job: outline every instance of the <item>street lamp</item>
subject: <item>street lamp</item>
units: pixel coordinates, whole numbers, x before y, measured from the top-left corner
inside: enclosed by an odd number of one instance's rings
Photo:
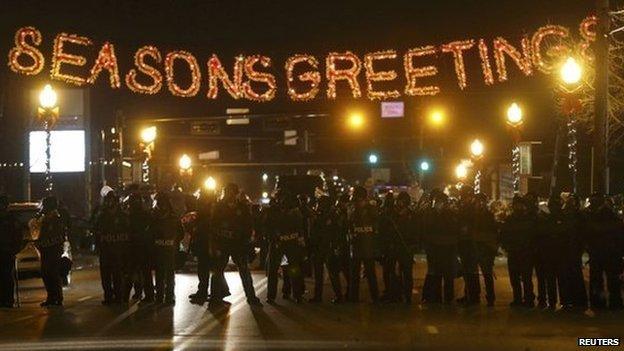
[[[267,182],[269,177],[267,173],[263,173],[262,176],[262,180],[263,182]]]
[[[157,135],[157,128],[154,126],[143,128],[140,133],[140,137],[143,143],[143,150],[145,154],[145,158],[142,164],[142,180],[145,184],[150,182],[150,162],[154,148],[154,143],[156,139]]]
[[[441,128],[444,124],[446,120],[446,117],[443,111],[439,109],[435,109],[430,111],[427,115],[422,118],[420,125],[419,148],[422,152],[424,145],[424,135],[425,125],[427,124],[432,127],[437,128]]]
[[[360,130],[364,127],[365,121],[364,117],[361,114],[357,113],[353,113],[348,117],[347,124],[350,129],[355,131],[359,131]]]
[[[577,154],[577,135],[575,114],[582,106],[579,98],[575,93],[580,87],[579,83],[582,77],[582,66],[572,57],[568,57],[565,62],[561,67],[560,72],[560,76],[562,83],[560,85],[563,92],[563,99],[562,108],[563,112],[568,118],[567,124],[568,134],[568,167],[572,174],[573,193],[577,193],[577,165],[578,161]],[[553,179],[551,182],[551,194],[554,189],[556,178],[553,170]],[[555,150],[555,157],[558,157],[558,150]],[[555,170],[557,161],[554,161],[554,168]]]
[[[460,181],[462,181],[467,177],[468,173],[468,167],[465,162],[462,162],[456,166],[455,170],[455,174],[456,178]]]
[[[561,78],[564,83],[568,85],[572,85],[577,84],[580,80],[582,76],[582,68],[573,57],[568,57],[564,64],[562,66],[560,72]]]
[[[484,151],[484,145],[479,139],[475,139],[470,146],[470,150],[476,172],[474,182],[474,190],[475,194],[479,194],[481,191],[480,187],[481,181],[481,161],[483,157]]]
[[[507,109],[507,124],[511,127],[514,146],[512,150],[512,171],[514,179],[513,184],[514,193],[520,192],[520,150],[519,146],[520,138],[520,128],[523,123],[523,112],[519,105],[514,101]]]
[[[368,157],[368,162],[371,164],[377,164],[379,160],[379,156],[377,154],[373,153],[370,153]]]
[[[181,171],[186,172],[190,170],[192,166],[192,160],[187,154],[183,154],[180,158],[178,164]]]
[[[48,194],[51,194],[53,190],[53,184],[51,172],[51,131],[59,116],[59,108],[57,105],[57,94],[53,89],[50,84],[46,84],[42,91],[40,92],[39,97],[38,117],[43,123],[46,135],[46,152],[45,189]]]
[[[141,139],[144,143],[148,144],[154,142],[157,136],[157,128],[154,126],[144,128],[141,132]]]
[[[203,184],[205,188],[206,189],[210,191],[215,191],[217,187],[217,183],[215,179],[211,176],[209,176],[209,177],[205,179],[204,184]]]

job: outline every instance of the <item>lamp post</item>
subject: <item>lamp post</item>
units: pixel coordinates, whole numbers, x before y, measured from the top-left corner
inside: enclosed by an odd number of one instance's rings
[[[46,151],[45,174],[45,178],[44,183],[46,192],[50,195],[53,191],[53,182],[51,172],[51,131],[59,117],[59,108],[57,105],[57,94],[52,88],[50,84],[47,84],[39,95],[39,102],[40,104],[37,111],[38,118],[43,124],[46,135]]]
[[[145,158],[142,164],[142,182],[146,183],[150,183],[150,163],[152,155],[154,148],[154,143],[156,139],[157,135],[157,130],[155,126],[152,126],[142,129],[140,135],[143,145],[143,149],[145,156]]]
[[[179,158],[178,163],[180,176],[182,180],[183,185],[182,183],[184,189],[186,190],[188,185],[188,181],[189,177],[191,177],[193,173],[192,165],[192,161],[191,157],[186,154],[184,154]]]
[[[484,151],[484,145],[479,139],[475,139],[470,146],[470,150],[475,169],[474,190],[475,194],[481,193],[481,187],[480,189],[481,179],[481,161],[483,157]]]
[[[459,182],[462,183],[467,178],[468,174],[468,165],[463,161],[456,166],[455,171],[455,175]]]
[[[520,138],[520,128],[523,123],[523,111],[517,103],[513,102],[507,109],[507,124],[512,128],[512,136],[514,145],[512,151],[512,171],[514,180],[513,185],[514,193],[518,193],[520,189],[520,150],[519,146]]]
[[[564,95],[564,100],[562,106],[562,111],[567,117],[568,147],[568,167],[572,176],[573,192],[577,194],[577,166],[578,162],[577,151],[577,123],[575,113],[582,107],[579,98],[575,93],[580,87],[579,83],[582,77],[582,68],[578,62],[572,57],[568,57],[565,62],[561,67],[560,72],[561,83],[560,85]]]
[[[443,111],[439,109],[436,109],[431,111],[426,117],[422,119],[420,126],[419,145],[419,150],[422,152],[424,145],[424,139],[425,125],[428,124],[433,127],[438,128],[442,127],[446,120],[446,117]]]

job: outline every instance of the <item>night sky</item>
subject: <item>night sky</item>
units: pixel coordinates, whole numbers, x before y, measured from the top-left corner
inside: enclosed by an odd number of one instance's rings
[[[491,40],[500,34],[518,47],[522,34],[531,34],[540,26],[551,23],[565,25],[576,36],[579,22],[593,12],[592,1],[575,0],[525,1],[316,1],[52,1],[3,1],[0,7],[0,49],[5,56],[12,44],[12,37],[19,27],[30,25],[38,28],[43,34],[42,51],[46,59],[46,70],[34,78],[15,74],[4,65],[0,69],[5,89],[16,86],[35,87],[48,79],[52,42],[56,33],[63,31],[87,36],[93,40],[95,47],[85,52],[91,66],[100,44],[107,40],[115,44],[122,78],[133,65],[133,55],[137,48],[148,44],[157,46],[163,54],[171,50],[181,49],[191,51],[199,60],[203,75],[202,88],[196,97],[188,99],[171,97],[165,86],[155,97],[131,93],[123,83],[120,91],[110,89],[105,71],[91,90],[94,124],[109,125],[116,109],[122,109],[127,118],[180,117],[222,115],[227,107],[249,107],[253,113],[298,112],[326,112],[336,118],[355,108],[375,118],[379,115],[378,102],[371,102],[364,97],[354,100],[344,85],[339,85],[338,97],[334,102],[325,97],[325,79],[316,100],[308,103],[292,102],[287,98],[283,70],[284,59],[295,53],[307,53],[317,56],[324,70],[324,57],[328,52],[350,50],[362,57],[367,52],[396,48],[400,56],[395,67],[399,76],[398,90],[402,90],[404,83],[401,55],[409,48],[427,45],[438,45],[455,40],[486,38],[491,48]],[[527,78],[508,59],[509,81],[488,87],[483,83],[477,51],[473,48],[466,56],[468,87],[462,92],[457,86],[451,54],[445,54],[434,61],[440,72],[434,81],[442,87],[441,95],[431,98],[404,97],[409,114],[416,114],[432,105],[444,105],[453,124],[447,135],[463,148],[469,139],[479,136],[485,139],[498,157],[506,157],[510,141],[502,118],[509,103],[515,100],[522,104],[526,114],[525,138],[552,143],[555,118],[551,79],[538,72]],[[212,53],[217,53],[229,72],[236,54],[263,54],[271,57],[278,84],[278,96],[270,104],[231,100],[222,89],[216,101],[206,99],[206,61]],[[379,133],[388,134],[392,127],[380,125]],[[366,82],[361,71],[360,81],[364,95]],[[4,118],[13,118],[5,112]]]

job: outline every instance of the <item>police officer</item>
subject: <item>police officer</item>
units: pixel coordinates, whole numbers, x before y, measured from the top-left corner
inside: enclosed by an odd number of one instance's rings
[[[546,290],[546,301],[548,305],[544,307],[553,310],[557,309],[558,297],[558,293],[565,294],[566,292],[561,289],[562,285],[561,277],[559,274],[562,263],[562,255],[563,243],[567,234],[567,230],[563,216],[561,200],[560,196],[553,196],[549,199],[548,206],[549,213],[541,213],[539,218],[538,227],[536,234],[536,244],[537,254],[542,265]]]
[[[175,259],[183,233],[181,223],[179,219],[175,214],[172,207],[169,196],[165,193],[159,191],[154,198],[154,207],[152,213],[151,223],[149,229],[153,237],[154,253],[155,278],[156,282],[155,287],[155,303],[160,304],[175,305]]]
[[[130,275],[135,291],[133,299],[138,300],[144,294],[144,303],[153,302],[154,298],[154,288],[151,259],[152,255],[152,246],[153,240],[150,236],[148,229],[150,222],[150,216],[148,211],[144,208],[142,199],[139,193],[133,192],[128,196],[127,203],[128,228],[130,244],[127,253],[126,258],[129,262]]]
[[[454,280],[457,273],[457,248],[460,229],[456,211],[452,208],[447,195],[438,190],[432,193],[432,209],[426,213],[423,237],[427,259],[427,274],[423,290],[423,301],[429,303],[439,303],[452,304],[454,300]]]
[[[332,253],[329,259],[331,263],[330,266],[335,267],[339,273],[341,272],[346,283],[346,288],[343,297],[340,299],[336,298],[331,302],[340,303],[350,296],[350,251],[348,238],[349,234],[348,213],[348,207],[350,199],[349,195],[345,193],[340,196],[336,202],[335,210],[337,223],[336,236],[335,240],[332,240]]]
[[[584,251],[582,236],[585,226],[585,222],[582,215],[578,198],[576,195],[572,194],[568,196],[563,205],[563,220],[565,228],[565,238],[563,239],[561,251],[563,256],[561,262],[560,275],[562,282],[561,304],[563,309],[572,309],[572,308],[584,310],[588,307],[588,301],[587,292],[584,280],[582,258]]]
[[[501,232],[502,247],[507,251],[509,277],[513,295],[513,300],[509,306],[516,307],[521,306],[534,307],[535,299],[532,276],[533,267],[532,263],[533,251],[533,234],[536,228],[536,219],[532,216],[523,200],[520,196],[516,195],[512,201],[512,212],[503,224]]]
[[[4,195],[0,195],[0,231],[3,235],[0,235],[0,308],[11,308],[14,306],[15,272],[15,263],[16,255],[22,247],[23,239],[21,230],[18,226],[16,218],[7,210],[9,205],[8,198]]]
[[[493,214],[488,207],[487,200],[487,195],[480,193],[475,196],[475,202],[473,222],[472,228],[475,245],[477,261],[483,277],[485,292],[485,296],[488,306],[493,306],[495,301],[494,278],[493,270],[495,257],[497,253],[499,245],[499,236],[498,225]],[[478,285],[478,292],[477,297],[480,301],[480,285]]]
[[[40,226],[40,233],[36,245],[41,255],[41,274],[47,294],[46,300],[41,303],[41,307],[62,306],[63,299],[62,284],[60,269],[63,250],[63,246],[65,239],[63,225],[58,210],[58,202],[56,197],[48,196],[42,200],[42,206],[39,214]]]
[[[476,246],[474,238],[474,230],[470,227],[473,225],[474,213],[473,188],[468,186],[463,186],[460,192],[460,196],[458,206],[458,216],[460,228],[460,232],[458,246],[458,251],[461,264],[461,270],[464,283],[464,296],[458,300],[465,305],[473,305],[479,303],[479,283],[478,264]]]
[[[622,253],[624,229],[621,221],[602,194],[592,194],[588,208],[586,224],[586,243],[590,259],[589,263],[590,269],[590,299],[591,307],[595,309],[608,308],[616,310],[622,308],[621,282],[619,277],[622,273]],[[605,276],[608,294],[608,305],[604,287]]]
[[[395,213],[391,220],[391,224],[394,230],[395,235],[393,236],[396,258],[399,270],[398,281],[397,287],[399,288],[402,301],[407,304],[411,304],[412,299],[413,281],[413,258],[418,246],[418,235],[415,214],[411,207],[411,198],[407,192],[400,192],[397,197],[395,207]]]
[[[532,232],[532,246],[530,250],[531,258],[531,270],[535,270],[535,276],[537,284],[537,307],[543,309],[548,306],[547,299],[547,288],[545,278],[545,270],[544,263],[538,249],[538,241],[536,236],[537,232]],[[532,218],[537,226],[540,209],[539,211],[539,203],[537,195],[534,193],[530,192],[524,195],[523,201],[527,209],[528,216]]]
[[[239,187],[235,184],[231,183],[226,185],[223,191],[222,199],[216,203],[212,216],[212,228],[215,234],[216,256],[217,272],[223,272],[230,256],[238,268],[240,277],[248,303],[251,305],[262,305],[256,295],[251,274],[249,268],[248,256],[251,243],[252,224],[252,219],[249,205],[239,198]]]
[[[360,186],[354,188],[352,199],[352,207],[349,213],[348,219],[349,227],[349,235],[351,254],[351,271],[350,302],[359,302],[359,294],[360,272],[363,265],[364,271],[368,282],[369,292],[373,303],[379,302],[379,296],[375,266],[375,260],[378,256],[378,213],[377,208],[369,202],[366,189]]]
[[[389,191],[385,196],[380,212],[379,221],[379,240],[381,257],[382,271],[382,275],[384,286],[384,291],[381,297],[381,301],[388,302],[397,302],[400,298],[399,285],[399,279],[396,272],[397,260],[397,248],[396,244],[398,244],[396,226],[394,222],[396,215],[394,194]]]
[[[288,276],[291,281],[294,298],[297,303],[303,302],[304,284],[304,278],[302,269],[302,265],[305,258],[305,239],[304,232],[306,228],[297,197],[292,194],[285,194],[280,192],[277,197],[279,207],[274,211],[272,211],[267,224],[267,234],[269,241],[269,253],[267,261],[268,288],[267,295],[267,302],[271,304],[274,303],[277,292],[278,270],[284,256],[288,261]]]
[[[312,216],[312,221],[310,235],[310,250],[313,262],[314,280],[314,297],[309,301],[314,302],[322,302],[324,279],[324,271],[326,266],[327,268],[332,286],[335,295],[334,299],[338,302],[343,299],[339,274],[340,268],[335,260],[331,260],[332,249],[338,245],[334,242],[338,239],[338,224],[335,212],[332,207],[332,202],[330,196],[323,196],[318,199],[315,211]]]
[[[199,282],[197,291],[189,296],[192,302],[202,303],[209,298],[209,292],[211,264],[210,253],[210,233],[211,227],[210,222],[212,213],[212,209],[214,205],[214,198],[211,193],[203,191],[199,196],[197,210],[197,216],[194,230],[191,239],[191,248],[192,252],[197,258],[197,273]]]
[[[125,298],[128,284],[126,273],[127,271],[127,246],[129,241],[127,216],[122,210],[119,203],[119,198],[112,190],[105,195],[101,209],[97,216],[95,226],[95,233],[99,251],[100,271],[101,282],[104,293],[104,298],[102,302],[105,305],[127,301]]]

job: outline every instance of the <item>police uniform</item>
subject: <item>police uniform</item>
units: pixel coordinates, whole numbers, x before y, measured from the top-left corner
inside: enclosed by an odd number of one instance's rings
[[[370,295],[373,302],[379,301],[379,295],[375,265],[375,260],[379,257],[378,248],[378,213],[376,207],[367,202],[362,205],[356,204],[351,210],[349,214],[349,238],[351,254],[351,272],[350,301],[355,302],[359,301],[360,271],[363,265],[369,288]]]
[[[178,249],[183,233],[180,220],[173,213],[168,205],[161,208],[157,206],[153,212],[151,222],[150,230],[153,237],[154,262],[155,274],[155,303],[175,304],[175,260]],[[167,201],[165,198],[159,201]]]
[[[127,302],[128,283],[128,267],[129,263],[127,254],[129,241],[128,226],[128,219],[125,213],[115,205],[114,207],[103,207],[98,217],[96,225],[96,233],[99,252],[100,270],[101,283],[104,293],[104,297],[103,304]]]
[[[302,265],[305,255],[304,219],[299,208],[291,205],[290,208],[281,208],[275,211],[272,211],[268,226],[269,248],[269,253],[267,263],[268,286],[267,299],[270,303],[275,300],[277,292],[278,270],[284,256],[288,259],[288,275],[291,280],[293,293],[296,300],[301,302],[304,291],[304,278],[302,270]]]
[[[319,302],[322,300],[324,280],[324,269],[327,268],[334,293],[336,302],[343,299],[339,274],[340,270],[336,260],[332,260],[333,250],[339,246],[339,243],[335,242],[338,238],[338,222],[335,213],[329,204],[327,207],[318,209],[312,219],[310,238],[310,251],[312,256],[315,284],[313,301]],[[323,201],[330,201],[328,199]]]
[[[517,306],[524,305],[528,307],[534,307],[535,297],[533,286],[533,263],[534,249],[533,238],[537,223],[535,218],[528,213],[513,212],[505,221],[502,227],[501,234],[502,246],[507,253],[510,284],[511,284],[513,296],[512,306]]]
[[[238,268],[239,274],[246,296],[248,302],[254,304],[258,304],[259,300],[256,296],[251,273],[248,266],[249,262],[249,250],[251,243],[252,220],[249,206],[238,200],[234,199],[229,201],[223,200],[217,202],[214,209],[211,222],[214,235],[214,250],[217,268],[215,270],[217,274],[222,274],[230,256]],[[219,286],[221,290],[225,289]]]
[[[59,214],[55,206],[48,210],[44,202],[43,209],[41,215],[41,224],[39,237],[36,244],[41,256],[41,274],[47,294],[46,301],[42,303],[42,306],[47,306],[62,305],[63,299],[61,272],[60,270],[63,251],[63,246],[65,239],[63,225]]]

